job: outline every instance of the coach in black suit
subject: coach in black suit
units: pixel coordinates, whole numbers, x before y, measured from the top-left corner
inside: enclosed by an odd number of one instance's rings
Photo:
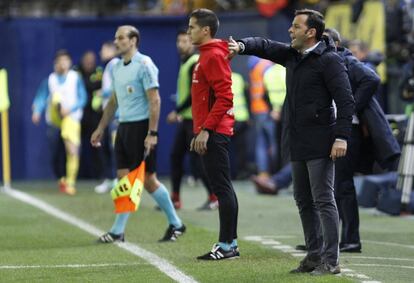
[[[338,212],[334,197],[334,161],[338,158],[345,156],[347,148],[347,140],[351,132],[351,124],[354,107],[354,102],[348,77],[342,60],[335,51],[335,46],[321,40],[325,25],[323,17],[318,11],[306,10],[297,10],[289,32],[292,40],[290,45],[261,38],[248,38],[236,41],[230,39],[229,48],[231,52],[256,56],[271,60],[286,67],[286,81],[287,91],[286,102],[284,106],[286,122],[285,128],[288,132],[289,146],[292,164],[294,195],[302,222],[306,244],[308,248],[308,254],[292,272],[311,272],[312,275],[335,274],[340,272],[338,254]],[[333,100],[337,106],[336,119]]]

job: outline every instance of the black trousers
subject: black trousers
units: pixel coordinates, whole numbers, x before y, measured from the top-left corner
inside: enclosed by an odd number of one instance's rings
[[[191,141],[194,136],[193,131],[193,120],[183,120],[183,122],[179,124],[176,130],[175,138],[170,158],[171,171],[171,175],[172,188],[173,192],[178,194],[180,193],[181,181],[184,174],[184,164],[185,156],[188,152],[190,159],[191,167],[195,168],[207,191],[208,195],[212,194],[212,190],[207,177],[205,170],[202,165],[201,158],[194,152],[190,152],[190,145]]]
[[[362,140],[362,134],[359,125],[353,125],[352,134],[348,142],[347,152],[346,156],[337,160],[335,164],[335,197],[338,209],[340,219],[342,224],[340,247],[344,244],[355,244],[360,243],[359,226],[359,214],[356,194],[353,177],[359,162]]]
[[[220,223],[219,242],[230,243],[237,238],[238,206],[237,198],[231,182],[230,173],[229,147],[230,137],[222,134],[211,132],[207,144],[207,153],[201,156],[213,191],[217,196],[219,203],[219,217]]]
[[[51,163],[54,175],[58,179],[62,178],[62,177],[66,176],[66,156],[64,143],[61,137],[61,132],[59,128],[49,125],[48,125],[47,129],[47,133],[48,143],[51,153]]]

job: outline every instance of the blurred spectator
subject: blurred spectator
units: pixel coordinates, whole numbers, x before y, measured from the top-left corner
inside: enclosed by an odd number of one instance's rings
[[[272,110],[272,105],[266,88],[264,82],[264,73],[274,64],[271,62],[251,55],[248,60],[249,75],[250,81],[250,110],[253,119],[255,132],[255,159],[258,175],[268,176],[271,172],[271,163],[273,165],[276,157],[275,130],[275,124],[270,114]]]
[[[234,167],[233,174],[233,178],[238,179],[245,179],[249,177],[250,173],[247,166],[247,134],[249,123],[249,119],[250,117],[248,105],[249,101],[249,97],[246,84],[241,74],[232,72],[232,79],[233,105],[235,119],[234,134],[231,139],[233,152],[232,153]]]
[[[276,195],[280,189],[286,188],[291,184],[292,180],[292,172],[291,163],[289,162],[280,170],[275,174],[270,177],[256,176],[252,176],[252,180],[255,185],[256,190],[259,194],[263,194]]]
[[[276,149],[275,160],[274,160],[276,168],[280,168],[280,159],[279,152],[280,154],[281,130],[281,114],[282,108],[286,95],[286,69],[281,65],[275,64],[266,71],[264,75],[264,82],[272,107],[270,115],[274,121],[275,125],[275,137]]]
[[[272,110],[270,114],[275,124],[275,147],[280,147],[280,139],[281,135],[277,135],[281,130],[281,113],[286,94],[286,85],[285,81],[286,75],[286,69],[282,66],[278,64],[274,64],[264,73],[264,83],[268,93],[272,106]],[[287,164],[278,172],[271,177],[264,174],[260,174],[252,176],[252,180],[255,185],[258,192],[261,193],[265,193],[276,194],[278,188],[283,188],[288,186],[291,181],[291,170],[290,163]],[[275,154],[274,163],[278,162],[281,158]],[[278,169],[281,164],[274,164]],[[277,150],[277,154],[281,151]]]
[[[410,59],[403,67],[403,71],[402,76],[399,82],[399,88],[401,96],[402,99],[408,103],[405,108],[405,113],[408,117],[413,111],[414,113],[414,59]]]
[[[377,68],[380,63],[384,60],[384,55],[377,51],[370,51],[369,47],[364,41],[358,40],[352,40],[347,43],[348,44],[348,48],[357,59],[366,65],[377,73]],[[380,85],[377,90],[375,97],[380,104],[383,110],[387,113],[388,106],[387,101],[386,92],[383,85]]]
[[[207,8],[215,10],[232,11],[238,10],[253,9],[254,5],[254,0],[163,0],[103,0],[99,1],[85,0],[64,0],[56,1],[34,0],[30,1],[24,0],[16,0],[12,1],[0,1],[0,17],[18,17],[22,16],[39,17],[62,16],[76,17],[83,16],[107,16],[126,15],[149,14],[185,14],[196,8]]]
[[[364,41],[358,40],[353,40],[348,42],[348,47],[349,49],[356,58],[360,61],[364,63],[373,70],[375,71],[377,67],[384,59],[384,55],[378,52],[374,51],[370,51],[369,47]]]
[[[81,133],[80,124],[86,100],[86,94],[84,85],[79,75],[75,71],[71,70],[72,62],[70,55],[66,50],[61,50],[56,53],[54,65],[54,72],[50,74],[47,80],[47,84],[43,82],[42,86],[37,94],[33,103],[33,113],[32,120],[35,125],[40,122],[41,113],[47,108],[46,119],[49,125],[48,134],[51,144],[52,155],[54,155],[54,162],[57,157],[61,137],[64,143],[66,154],[66,173],[59,181],[59,187],[61,192],[71,195],[76,193],[75,185],[77,177],[79,165],[79,150],[81,139],[80,137]],[[58,172],[57,176],[60,177],[62,173]]]
[[[45,111],[46,115],[47,133],[48,145],[51,156],[51,166],[54,174],[57,180],[63,180],[66,174],[65,169],[66,158],[65,153],[65,149],[62,137],[61,138],[60,118],[57,112],[57,105],[53,105],[50,95],[48,82],[50,77],[47,78],[43,79],[38,88],[36,94],[32,107],[33,110],[32,119],[33,124],[37,125],[40,123],[42,111]]]
[[[78,70],[84,82],[87,93],[87,101],[81,123],[82,148],[81,155],[81,167],[80,172],[82,177],[85,177],[97,179],[104,179],[103,173],[104,159],[102,148],[98,148],[92,147],[90,143],[88,142],[94,130],[97,126],[102,115],[102,109],[98,108],[94,109],[92,106],[92,101],[94,100],[94,96],[98,95],[102,84],[102,67],[97,67],[96,60],[96,54],[92,51],[86,51],[82,57]]]

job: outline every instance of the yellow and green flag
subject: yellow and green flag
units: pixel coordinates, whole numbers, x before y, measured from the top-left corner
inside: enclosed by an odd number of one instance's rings
[[[10,103],[8,93],[8,84],[7,71],[4,69],[0,69],[0,112],[2,112],[8,109],[10,105]]]
[[[120,179],[116,186],[111,190],[111,196],[114,202],[115,208],[115,213],[133,212],[138,210],[141,199],[142,192],[144,187],[145,169],[145,161],[142,161],[140,165],[136,169],[132,170],[129,174]]]

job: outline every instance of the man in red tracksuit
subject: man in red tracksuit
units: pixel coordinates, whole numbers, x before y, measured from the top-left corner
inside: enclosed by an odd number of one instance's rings
[[[231,70],[228,57],[228,45],[225,41],[214,39],[219,23],[217,16],[211,11],[207,9],[197,9],[192,12],[190,16],[188,31],[193,44],[199,47],[200,57],[193,71],[191,94],[192,98],[193,129],[195,136],[191,143],[191,149],[200,154],[213,190],[219,200],[219,213],[220,225],[219,242],[213,245],[212,251],[196,258],[200,260],[217,260],[240,257],[237,245],[237,228],[238,206],[237,198],[230,179],[230,166],[228,150],[230,137],[233,133],[234,118],[233,111],[233,95],[231,91]]]

